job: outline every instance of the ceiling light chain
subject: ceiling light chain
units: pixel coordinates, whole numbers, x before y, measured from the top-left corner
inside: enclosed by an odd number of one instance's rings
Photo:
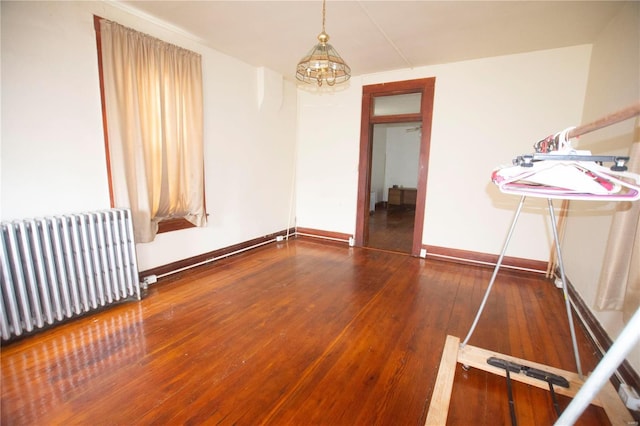
[[[316,83],[320,88],[325,81],[329,86],[345,82],[350,78],[351,69],[333,47],[328,43],[329,37],[325,30],[326,4],[326,0],[323,0],[322,15],[322,31],[318,36],[319,43],[314,46],[308,54],[303,57],[297,65],[296,78],[306,83]]]

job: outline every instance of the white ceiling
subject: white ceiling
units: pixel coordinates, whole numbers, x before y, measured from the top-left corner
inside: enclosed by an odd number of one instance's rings
[[[493,56],[591,43],[626,2],[616,1],[404,1],[351,1],[329,0],[326,5],[326,31],[331,38],[330,42],[350,66],[353,75],[357,75]],[[125,9],[133,9],[214,49],[257,67],[264,66],[280,73],[290,79],[294,79],[296,64],[314,45],[322,28],[322,0],[288,1],[149,1],[117,1]]]

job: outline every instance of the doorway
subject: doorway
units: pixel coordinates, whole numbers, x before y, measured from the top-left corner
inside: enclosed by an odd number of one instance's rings
[[[419,154],[420,150],[421,122],[410,123],[381,123],[373,125],[371,173],[369,218],[368,219],[368,231],[364,243],[365,247],[408,253],[412,250],[415,221],[415,210],[417,197]]]
[[[357,216],[355,240],[356,246],[404,252],[419,257],[422,246],[422,236],[426,196],[426,189],[435,78],[422,79],[363,86]],[[380,172],[382,151],[384,146],[385,153],[392,153],[384,173]],[[415,147],[411,149],[411,132],[415,132]],[[403,169],[394,172],[393,167]],[[412,178],[411,171],[416,168]]]

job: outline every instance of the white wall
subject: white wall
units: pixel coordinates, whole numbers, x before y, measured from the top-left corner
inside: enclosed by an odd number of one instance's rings
[[[640,101],[640,2],[630,2],[612,21],[594,42],[582,122],[588,123]],[[567,276],[588,306],[594,306],[598,283],[603,264],[607,261],[605,250],[613,212],[616,206],[612,203],[571,202],[563,247],[563,257]],[[628,155],[630,147],[634,140],[634,129],[640,128],[640,121],[637,117],[582,136],[577,145],[581,149],[590,149],[594,154],[611,155]],[[623,327],[622,316],[618,311],[594,311],[594,315],[612,338],[616,337]],[[628,358],[635,370],[640,372],[640,343]],[[640,132],[635,130],[637,136]]]
[[[388,189],[394,185],[410,188],[416,188],[418,177],[418,164],[420,144],[420,132],[407,130],[415,128],[417,124],[408,125],[395,125],[377,124],[373,126],[372,149],[371,191],[376,192],[376,201],[388,201]]]
[[[337,92],[317,94],[298,89],[298,128],[296,190],[296,225],[300,227],[352,234],[355,226],[357,191],[361,96],[361,89],[354,86],[352,77],[352,86],[344,91],[344,85]]]
[[[2,193],[0,214],[3,220],[41,215],[109,208],[108,185],[105,170],[105,155],[98,81],[96,46],[91,13],[82,10],[74,3],[33,3],[1,2],[2,46],[1,55],[2,77],[2,168],[1,183]]]
[[[203,59],[205,160],[206,198],[209,222],[207,227],[160,234],[154,242],[136,246],[140,270],[145,270],[282,230],[293,225],[293,218],[294,161],[296,130],[296,91],[293,82],[273,87],[273,73],[260,74],[256,68],[208,48],[191,36],[135,15],[104,2],[17,2],[1,1],[2,122],[0,218],[4,220],[104,209],[110,207],[101,116],[95,33],[93,26],[93,13],[199,53]],[[266,81],[269,85],[265,91],[258,81]]]
[[[376,192],[376,202],[388,201],[388,195],[385,190],[386,153],[387,137],[386,127],[383,125],[373,125],[372,148],[371,184],[371,191]]]
[[[407,127],[400,127],[392,126],[387,129],[386,159],[385,188],[388,197],[388,189],[394,185],[409,188],[416,188],[418,181],[418,168],[420,145],[420,132],[407,132]]]
[[[502,164],[509,164],[515,156],[532,152],[534,143],[548,135],[570,126],[580,124],[586,87],[591,47],[586,45],[389,72],[351,78],[349,87],[336,93],[319,96],[298,90],[298,139],[297,222],[299,226],[351,234],[355,233],[361,94],[363,85],[436,76],[434,107],[423,244],[487,253],[499,253],[518,201],[517,197],[501,194],[490,182],[491,170]],[[507,255],[547,261],[552,237],[548,229],[548,214],[545,203],[532,199],[521,218]],[[316,114],[317,111],[329,111],[329,116]]]

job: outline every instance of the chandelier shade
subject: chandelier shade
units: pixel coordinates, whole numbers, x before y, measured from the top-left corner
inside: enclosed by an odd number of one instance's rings
[[[351,70],[332,45],[328,43],[329,37],[324,28],[325,20],[325,1],[323,0],[322,23],[322,31],[317,37],[319,42],[300,60],[297,66],[296,75],[297,80],[311,84],[316,84],[320,87],[325,83],[330,86],[345,82],[350,78]]]

